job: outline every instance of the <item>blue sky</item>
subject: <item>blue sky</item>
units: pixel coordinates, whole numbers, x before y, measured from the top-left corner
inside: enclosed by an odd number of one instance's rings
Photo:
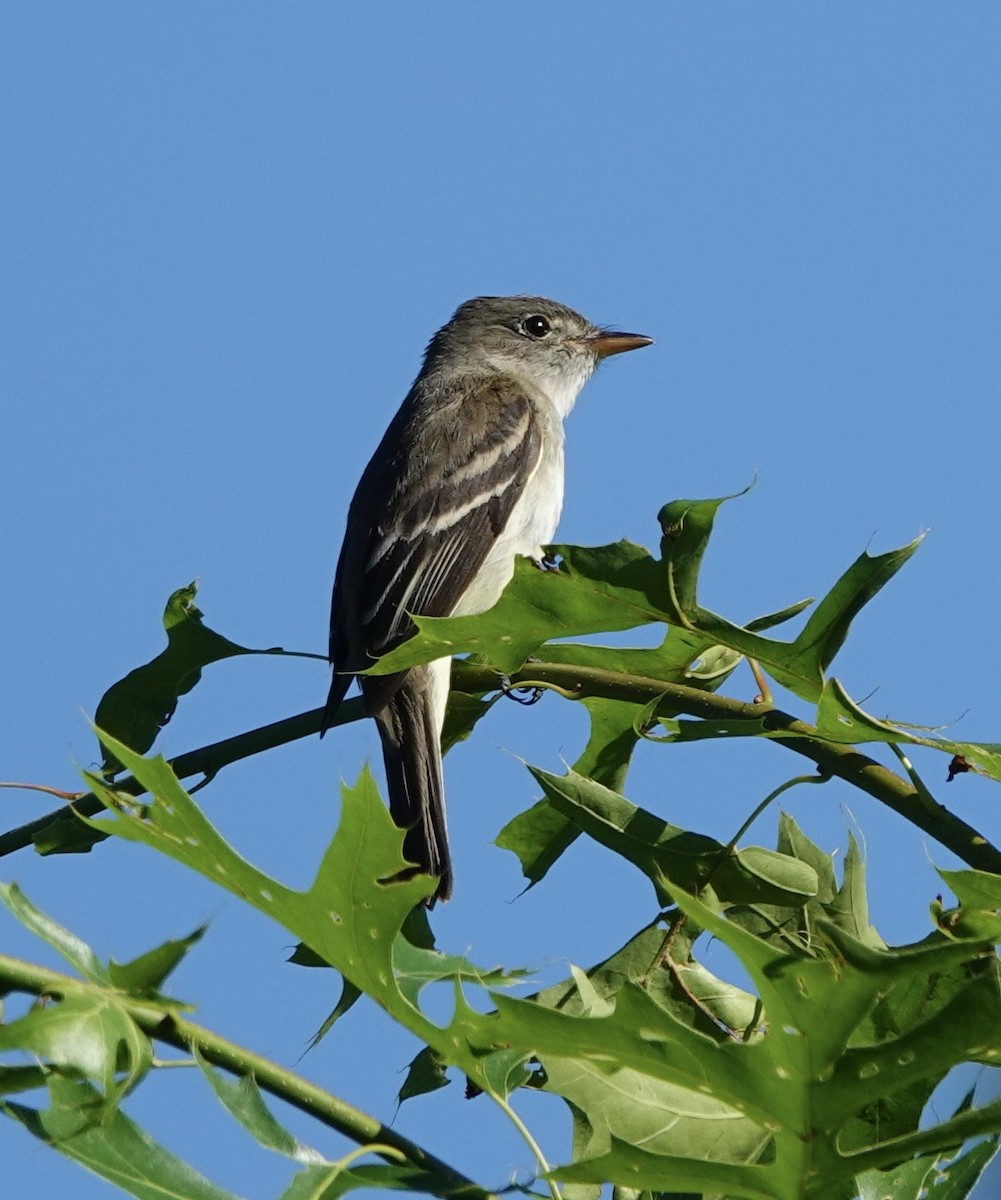
[[[160,615],[168,594],[197,576],[207,623],[242,644],[323,651],[330,582],[353,484],[415,372],[429,334],[472,294],[542,293],[657,340],[655,348],[611,362],[588,387],[570,421],[563,541],[656,543],[663,502],[756,488],[724,510],[705,573],[704,603],[740,621],[826,589],[862,549],[885,550],[928,530],[921,552],[860,619],[835,671],[875,712],[997,741],[999,345],[1001,184],[997,79],[1001,12],[994,3],[686,4],[515,3],[498,4],[24,4],[6,12],[0,53],[4,179],[2,343],[5,620],[0,635],[3,776],[72,788],[96,753],[85,719],[110,683],[161,649]],[[583,845],[522,900],[516,860],[490,845],[499,827],[535,798],[518,756],[555,770],[582,746],[584,716],[552,698],[535,710],[503,707],[448,763],[457,899],[434,914],[441,943],[485,962],[529,963],[552,974],[612,951],[650,916],[650,894],[623,868]],[[209,918],[213,930],[173,981],[203,1021],[291,1063],[333,1003],[330,978],[284,965],[286,940],[229,899],[131,846],[106,844],[86,858],[5,860],[0,873],[105,953],[124,960]],[[360,728],[227,770],[200,799],[245,854],[287,880],[305,882],[336,818],[336,783],[379,755],[374,730]],[[860,830],[870,864],[873,920],[890,941],[921,938],[946,854],[866,799],[834,785],[784,797],[809,834],[831,852]],[[776,746],[645,748],[628,794],[679,824],[724,838],[790,770]],[[169,755],[317,705],[327,689],[322,663],[244,659],[212,668],[157,743]],[[132,1112],[219,1182],[255,1200],[278,1192],[285,1165],[252,1153],[189,1082],[171,1078],[136,1096]],[[397,1127],[495,1184],[531,1167],[526,1149],[501,1120],[452,1088],[403,1108]],[[385,1119],[413,1046],[373,1013],[355,1011],[349,1033],[331,1037],[303,1063],[308,1073]],[[12,1192],[104,1198],[113,1192],[0,1124],[0,1155]],[[997,842],[997,795],[969,776],[945,789],[941,762],[919,760],[938,795]],[[50,807],[36,795],[2,792],[5,828]],[[529,1096],[524,1115],[541,1122],[555,1160],[566,1149],[562,1128]],[[5,921],[1,944],[28,957],[43,952]],[[775,837],[772,813],[753,832],[766,845]]]

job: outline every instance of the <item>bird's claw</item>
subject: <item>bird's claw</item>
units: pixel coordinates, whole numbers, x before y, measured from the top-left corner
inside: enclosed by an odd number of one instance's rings
[[[531,706],[541,700],[545,689],[537,685],[519,686],[513,685],[508,675],[501,675],[500,680],[500,690],[506,698],[525,706]]]

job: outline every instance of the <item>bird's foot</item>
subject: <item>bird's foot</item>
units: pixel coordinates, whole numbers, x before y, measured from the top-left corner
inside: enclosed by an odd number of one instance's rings
[[[506,698],[525,706],[535,705],[543,696],[545,689],[536,685],[519,686],[513,685],[508,675],[500,675],[500,690]]]

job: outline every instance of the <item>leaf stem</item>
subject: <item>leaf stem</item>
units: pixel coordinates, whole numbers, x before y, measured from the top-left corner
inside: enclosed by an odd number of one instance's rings
[[[545,1174],[549,1173],[550,1167],[543,1151],[528,1128],[506,1098],[488,1088],[487,1093],[509,1118],[530,1148],[541,1170]],[[562,1200],[561,1194],[555,1181],[546,1179],[552,1200]]]
[[[828,782],[831,776],[822,774],[805,775],[797,776],[785,781],[770,792],[755,808],[742,824],[730,840],[728,844],[728,849],[733,850],[739,841],[758,818],[778,796],[795,786],[803,784],[818,784]]]
[[[770,705],[773,705],[773,696],[768,682],[757,660],[750,658],[746,659],[759,690],[760,702]]]

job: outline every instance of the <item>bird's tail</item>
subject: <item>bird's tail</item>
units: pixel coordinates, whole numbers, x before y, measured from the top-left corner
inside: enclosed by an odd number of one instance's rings
[[[322,738],[333,723],[345,695],[353,680],[354,675],[335,672],[331,684],[321,720],[319,735]]]
[[[438,899],[447,900],[452,891],[452,871],[447,835],[440,739],[449,684],[450,660],[446,659],[408,670],[388,701],[375,713],[382,742],[388,786],[390,811],[397,825],[407,830],[403,848],[405,857],[425,872],[440,877],[438,887],[428,902],[430,908]]]

